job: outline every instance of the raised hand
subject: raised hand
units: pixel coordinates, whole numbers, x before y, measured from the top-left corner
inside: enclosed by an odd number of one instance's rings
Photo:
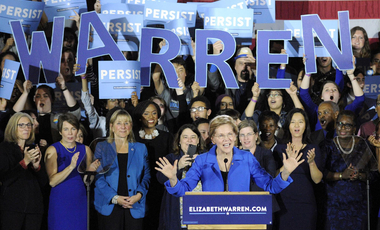
[[[314,148],[310,150],[308,150],[307,154],[308,164],[315,163],[314,158],[315,160],[315,148]]]
[[[251,89],[251,90],[253,94],[253,95],[252,97],[257,99],[259,97],[260,93],[261,89],[260,91],[259,84],[256,82],[255,82]]]
[[[23,87],[23,91],[24,89],[23,93],[25,93],[29,94],[30,91],[33,86],[31,81],[30,80],[26,80],[25,82],[24,80]]]
[[[192,159],[189,155],[185,154],[180,158],[180,160],[178,162],[178,168],[179,170],[185,168],[187,166],[191,166],[191,161]]]
[[[162,157],[164,158],[159,158],[159,161],[156,161],[156,164],[159,166],[154,168],[160,172],[167,177],[170,181],[172,187],[174,187],[177,182],[177,178],[176,176],[177,170],[177,166],[178,160],[175,160],[173,165],[166,159],[168,158]]]
[[[59,87],[61,90],[66,88],[65,83],[64,77],[63,77],[61,73],[60,73],[58,77],[56,79],[56,83]]]
[[[221,40],[219,40],[213,44],[213,54],[220,54],[222,51],[224,47],[224,46]]]
[[[76,153],[72,156],[70,165],[68,166],[72,169],[74,169],[76,167],[79,156],[79,152]]]
[[[286,154],[284,153],[282,153],[283,157],[283,163],[284,169],[282,172],[282,176],[283,180],[287,180],[288,176],[302,163],[304,162],[304,159],[301,160],[302,154],[303,153],[300,153],[296,150],[295,149],[294,145],[290,143],[287,144]],[[288,158],[286,158],[286,156],[287,154]]]
[[[133,91],[135,92],[132,92],[131,97],[131,101],[133,106],[136,107],[138,103],[138,99],[137,92]]]
[[[376,138],[374,135],[372,135],[368,137],[368,142],[369,140],[370,144],[378,148],[380,148],[380,141],[377,139]]]
[[[193,97],[194,97],[198,96],[201,89],[199,83],[195,81],[194,81],[191,87],[193,92]]]
[[[356,64],[356,59],[354,55],[352,61],[353,65],[353,69],[348,70],[346,71],[348,76],[350,77],[351,80],[350,74],[353,78],[354,76],[354,72],[356,67],[355,62]]]

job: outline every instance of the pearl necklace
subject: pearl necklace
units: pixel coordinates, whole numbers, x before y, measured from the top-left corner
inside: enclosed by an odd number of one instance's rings
[[[336,141],[341,151],[345,154],[350,154],[352,152],[355,145],[355,140],[354,136],[352,136],[352,140],[353,142],[351,147],[349,151],[345,151],[341,146],[339,141],[339,137],[336,138]]]
[[[61,140],[61,142],[62,146],[70,153],[74,153],[76,150],[77,145],[75,144],[73,151],[70,151],[62,142]]]
[[[145,139],[152,139],[158,136],[159,134],[159,132],[155,129],[152,134],[146,134],[144,130],[145,129],[141,129],[139,132],[139,134],[140,138]]]

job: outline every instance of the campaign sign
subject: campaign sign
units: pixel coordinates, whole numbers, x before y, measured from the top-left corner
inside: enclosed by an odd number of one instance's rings
[[[221,0],[216,2],[208,3],[198,4],[197,9],[199,16],[199,17],[204,18],[204,14],[207,8],[218,8],[237,9],[247,9],[247,4],[246,6],[245,0]]]
[[[365,76],[365,85],[363,90],[364,92],[366,97],[374,99],[377,99],[377,97],[380,93],[380,80],[379,76]]]
[[[248,42],[252,41],[253,25],[253,9],[234,9],[212,8],[208,8],[205,10],[204,21],[204,29],[209,29],[220,30],[228,32],[235,38],[238,44],[244,42]]]
[[[197,12],[196,11],[197,5],[193,4],[178,3],[164,4],[161,2],[146,2],[144,12],[144,25],[163,24],[167,23],[172,20],[183,18],[186,20],[188,27],[194,27],[195,25]]]
[[[127,4],[121,3],[116,3],[112,4],[108,4],[102,5],[101,9],[101,13],[103,14],[120,15],[143,15],[144,13],[144,5]]]
[[[105,27],[111,35],[116,43],[118,47],[121,51],[138,51],[138,47],[140,42],[141,36],[141,29],[143,25],[143,15],[127,15],[99,14],[98,16],[103,23]],[[103,43],[95,29],[93,32],[93,42],[91,43],[91,47],[99,47],[103,46]]]
[[[102,0],[101,3],[102,10],[103,10],[103,6],[107,4],[112,4],[116,3],[116,4],[120,3],[124,3],[127,1],[123,0]]]
[[[148,2],[160,2],[173,3],[177,3],[177,0],[121,0],[124,2],[128,4],[144,5]]]
[[[141,83],[140,72],[140,62],[136,61],[99,61],[99,99],[110,99],[131,98],[132,92],[136,92],[139,99],[140,97],[140,89]]]
[[[246,0],[247,8],[250,9],[254,9],[254,23],[274,23],[276,19],[275,14],[275,0]]]
[[[75,15],[74,11],[75,11],[79,14],[84,13],[82,12],[87,12],[87,9],[86,0],[45,0],[46,5],[45,10],[49,22],[52,22],[54,17],[57,16],[65,16],[65,19],[70,19],[70,16],[74,16]]]
[[[220,225],[229,224],[250,225],[255,224],[272,224],[272,198],[270,194],[262,195],[255,195],[255,193],[233,193],[223,192],[223,194],[213,195],[214,194],[209,192],[195,193],[198,195],[192,195],[189,191],[183,198],[183,224],[206,225],[211,225],[216,224]]]
[[[304,51],[304,43],[302,25],[302,20],[284,20],[284,29],[292,32],[292,40],[285,41],[285,48],[289,57],[303,57]],[[338,24],[337,20],[322,20],[322,23],[328,32],[334,43],[338,46]],[[314,34],[315,54],[319,57],[330,57],[330,54],[323,45],[318,38],[316,34]]]
[[[43,11],[44,11],[45,3],[41,2],[29,1],[19,1],[21,0],[5,1],[4,0],[0,2],[0,32],[11,34],[12,32],[9,23],[12,20],[20,20],[22,24],[23,29],[25,34],[30,34],[34,31],[36,31],[40,21]]]
[[[193,54],[191,46],[191,39],[188,27],[187,28],[186,20],[183,18],[179,19],[177,19],[165,24],[165,29],[167,29],[171,31],[177,35],[180,38],[181,42],[181,50],[179,54],[180,55],[186,55]],[[165,49],[161,49],[159,53],[163,53],[167,48],[165,45]]]
[[[20,63],[18,62],[6,59],[4,63],[4,65],[1,78],[0,87],[0,98],[6,98],[4,99],[10,100],[13,90],[16,78],[17,78],[18,71],[20,66]]]

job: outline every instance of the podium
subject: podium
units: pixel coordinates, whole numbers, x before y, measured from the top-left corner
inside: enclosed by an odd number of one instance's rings
[[[187,225],[189,229],[267,229],[267,225],[272,223],[272,195],[268,192],[187,192],[183,198],[183,224]]]

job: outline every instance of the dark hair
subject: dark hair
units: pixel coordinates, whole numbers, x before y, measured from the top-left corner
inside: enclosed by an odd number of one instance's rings
[[[74,57],[76,57],[76,53],[75,52],[72,48],[64,47],[62,49],[62,54],[66,52],[71,53],[72,53]]]
[[[71,48],[74,52],[77,48],[78,42],[78,38],[75,32],[75,30],[73,30],[73,29],[69,27],[65,27],[64,30],[64,38],[65,40],[65,35],[67,35],[67,33],[73,34],[74,38],[74,47]],[[76,53],[76,52],[74,53],[73,51],[74,56],[77,56],[75,55]]]
[[[223,109],[225,110],[221,110],[216,114],[219,115],[227,115],[231,117],[236,121],[238,118],[239,120],[241,116],[240,112],[234,109]]]
[[[37,90],[40,89],[46,89],[48,94],[50,97],[51,103],[53,104],[55,100],[55,96],[54,89],[51,87],[47,85],[43,84],[43,85],[38,86],[35,92],[36,94],[37,92]]]
[[[20,112],[26,113],[31,116],[32,114],[36,116],[37,118],[38,116],[38,114],[36,110],[30,109],[32,110],[23,110]]]
[[[270,110],[269,104],[268,103],[268,99],[267,95],[272,91],[280,91],[282,95],[283,103],[282,111],[283,110],[287,112],[294,108],[294,104],[289,95],[286,91],[285,89],[265,89],[260,95],[258,99],[258,101],[256,105],[257,107],[256,109],[260,111],[263,111]]]
[[[191,100],[188,107],[190,109],[195,102],[200,101],[204,103],[205,103],[205,105],[207,109],[211,109],[211,104],[209,100],[204,96],[200,95],[202,96],[193,97],[195,98],[191,99]]]
[[[161,112],[159,106],[154,102],[147,100],[144,101],[139,103],[138,103],[133,112],[133,117],[134,125],[139,129],[135,129],[138,130],[140,129],[142,125],[141,123],[141,119],[145,111],[149,105],[154,105],[157,111],[158,119],[161,115]]]
[[[269,120],[273,120],[276,125],[278,125],[278,123],[280,119],[280,118],[275,112],[268,110],[261,112],[261,114],[260,114],[258,119],[259,127],[264,121]]]
[[[208,125],[209,123],[209,119],[203,118],[199,118],[193,122],[193,124],[196,128],[197,127],[201,124],[207,123]]]
[[[65,121],[72,125],[73,126],[77,129],[79,130],[80,126],[80,125],[79,121],[76,116],[70,113],[67,113],[60,115],[58,119],[58,122],[57,126],[60,133],[62,130],[63,124]]]
[[[19,58],[18,57],[14,52],[8,51],[6,52],[4,52],[0,54],[0,63],[2,62],[5,56],[10,55],[14,57],[15,61],[19,62]]]
[[[354,112],[350,110],[342,110],[344,111],[340,112],[337,118],[337,123],[340,120],[342,116],[346,116],[351,118],[353,122],[354,127],[356,124],[355,119],[356,117]]]
[[[285,143],[290,142],[292,141],[292,137],[290,132],[289,127],[291,123],[292,117],[293,119],[294,114],[299,113],[304,117],[305,121],[305,130],[302,137],[302,143],[306,144],[307,143],[311,143],[310,139],[309,141],[310,131],[309,120],[307,115],[305,111],[301,109],[297,108],[294,108],[287,114],[284,126],[283,125],[284,134],[283,141],[284,139]]]
[[[188,128],[189,129],[195,133],[198,137],[199,141],[199,143],[197,147],[197,151],[198,153],[202,153],[205,149],[205,144],[201,135],[197,128],[194,125],[190,124],[185,124],[181,126],[175,135],[173,143],[173,153],[177,155],[179,154],[181,150],[179,145],[181,136],[183,131]]]

